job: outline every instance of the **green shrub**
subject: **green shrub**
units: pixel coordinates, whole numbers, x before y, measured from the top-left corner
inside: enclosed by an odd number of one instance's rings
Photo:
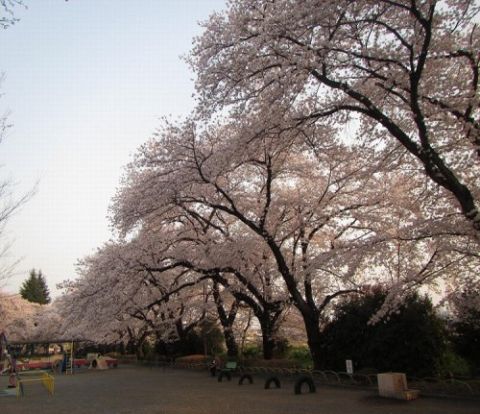
[[[450,349],[446,349],[448,350],[442,355],[441,361],[440,359],[437,370],[439,375],[443,377],[467,377],[471,375],[471,367],[469,363],[463,358]]]
[[[472,369],[472,374],[479,376],[480,374],[480,310],[475,307],[476,300],[480,295],[480,290],[474,286],[469,286],[457,293],[453,301],[453,320],[450,326],[450,341],[456,354],[467,360]]]
[[[404,372],[410,375],[420,377],[437,375],[440,361],[447,348],[447,344],[444,323],[435,313],[429,299],[415,294],[408,296],[403,304],[397,311],[375,324],[368,323],[372,315],[380,308],[386,297],[386,292],[378,288],[362,296],[355,296],[337,306],[334,317],[323,331],[322,344],[319,350],[325,357],[324,368],[339,371],[345,371],[345,359],[353,360],[355,371],[367,367],[372,367],[382,371]]]
[[[266,360],[262,358],[251,358],[243,361],[242,364],[247,367],[261,367],[284,368],[298,368],[299,364],[296,361],[288,359],[274,359]]]
[[[261,347],[255,344],[247,344],[243,349],[243,357],[248,358],[255,358],[262,354],[262,350]]]
[[[288,359],[295,361],[296,365],[303,368],[311,368],[313,365],[313,363],[309,349],[307,346],[293,346],[289,348],[287,355]]]

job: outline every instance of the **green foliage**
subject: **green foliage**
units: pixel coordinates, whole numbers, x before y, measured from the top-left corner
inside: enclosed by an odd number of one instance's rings
[[[282,359],[287,357],[290,348],[289,344],[288,339],[284,338],[276,338],[273,351],[273,359]],[[244,346],[242,354],[245,358],[263,358],[263,353],[262,344],[249,343]]]
[[[304,368],[311,368],[313,365],[312,357],[308,346],[294,346],[296,347],[291,346],[288,351],[287,356],[289,360],[295,361],[295,365]]]
[[[467,360],[466,360],[449,348],[444,353],[441,358],[438,365],[438,374],[442,377],[467,377],[471,375],[471,369],[470,365]]]
[[[456,322],[454,325],[454,332],[450,339],[457,354],[470,364],[472,373],[478,375],[480,372],[480,328],[479,324],[480,318],[480,312],[477,312],[478,316],[476,322],[465,320]]]
[[[374,367],[380,371],[398,371],[417,376],[432,376],[438,373],[442,357],[446,350],[446,342],[445,331],[442,321],[435,313],[428,297],[421,297],[417,294],[410,295],[402,306],[395,312],[374,325],[368,323],[370,318],[381,306],[386,296],[385,292],[378,289],[366,295],[353,297],[347,302],[338,305],[334,318],[326,327],[323,332],[323,342],[321,351],[325,358],[325,368],[344,371],[346,359],[352,359],[356,370],[368,367]]]
[[[460,356],[469,362],[476,374],[480,373],[480,311],[475,307],[474,303],[478,300],[480,293],[478,289],[470,288],[459,293],[454,307],[455,319],[451,325],[450,339],[452,343],[454,351]]]
[[[262,354],[262,347],[256,344],[248,344],[244,346],[243,351],[243,356],[246,358],[256,358]]]
[[[23,298],[31,302],[42,304],[47,304],[51,302],[49,290],[47,286],[45,279],[40,269],[36,274],[35,269],[31,269],[30,275],[28,279],[24,281],[20,289],[20,293]]]
[[[459,321],[454,324],[454,334],[451,339],[454,345],[455,351],[461,356],[470,362],[473,366],[480,367],[480,328],[479,324],[480,318],[480,312],[477,312],[478,316],[477,317],[476,322],[464,321]]]
[[[244,347],[243,356],[245,359],[244,363],[249,366],[265,366],[289,368],[292,367],[311,368],[313,364],[310,352],[308,346],[289,346],[287,341],[281,341],[286,347],[282,354],[284,356],[268,360],[263,359],[262,346],[258,344],[248,344]]]

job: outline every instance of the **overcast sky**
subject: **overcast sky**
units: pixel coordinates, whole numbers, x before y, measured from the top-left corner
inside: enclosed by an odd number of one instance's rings
[[[0,146],[1,178],[11,178],[16,184],[15,191],[19,196],[39,183],[37,193],[9,222],[6,235],[13,243],[9,254],[11,259],[21,259],[14,276],[7,280],[3,289],[15,293],[31,268],[42,269],[51,290],[55,294],[55,285],[65,279],[75,277],[75,261],[88,254],[111,237],[107,215],[108,206],[118,184],[124,165],[129,162],[137,147],[149,138],[159,124],[159,117],[171,115],[175,117],[188,114],[193,107],[193,75],[180,57],[190,50],[193,37],[202,31],[196,22],[204,20],[214,11],[224,8],[224,0],[25,0],[28,10],[15,8],[20,21],[8,30],[0,30],[0,71],[6,75],[1,85],[0,114],[11,110],[9,121],[14,125]]]

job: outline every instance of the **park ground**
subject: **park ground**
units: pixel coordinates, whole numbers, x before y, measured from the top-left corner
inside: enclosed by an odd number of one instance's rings
[[[315,394],[294,395],[292,380],[282,382],[282,388],[264,390],[262,377],[254,377],[254,384],[239,386],[237,378],[219,383],[216,379],[208,376],[206,371],[194,371],[128,366],[123,366],[116,369],[101,371],[84,371],[72,376],[56,375],[55,395],[50,397],[40,384],[32,384],[25,388],[25,394],[23,398],[7,397],[0,397],[0,414],[7,414],[64,414],[147,414],[203,414],[271,414],[303,414],[328,414],[332,413],[351,414],[410,414],[469,413],[476,414],[480,413],[480,400],[421,398],[411,402],[382,399],[377,396],[374,391],[319,386]],[[0,387],[5,389],[7,377],[0,377]]]

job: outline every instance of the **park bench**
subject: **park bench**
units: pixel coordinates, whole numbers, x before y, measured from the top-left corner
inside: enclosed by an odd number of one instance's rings
[[[225,365],[220,371],[220,372],[227,373],[227,372],[230,373],[234,372],[237,370],[238,366],[236,361],[228,361]]]
[[[237,371],[238,367],[238,365],[236,361],[227,361],[225,365],[220,371],[219,378],[218,376],[218,381],[221,382],[223,377],[225,376],[230,382],[231,378],[231,374]]]
[[[231,372],[229,373],[236,371],[238,367],[236,361],[227,361],[225,365],[221,370],[223,372]]]

